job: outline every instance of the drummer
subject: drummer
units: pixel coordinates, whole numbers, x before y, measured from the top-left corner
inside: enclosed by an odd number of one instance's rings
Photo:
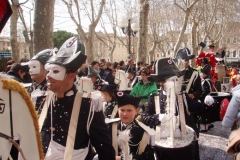
[[[109,125],[110,126],[110,130],[112,137],[112,143],[118,160],[154,160],[154,150],[152,146],[149,142],[150,142],[150,135],[154,135],[155,131],[146,126],[142,123],[136,120],[135,119],[139,111],[138,105],[141,99],[140,97],[135,97],[131,95],[126,94],[120,91],[114,91],[114,94],[117,100],[118,104],[118,112],[120,119],[113,119]]]
[[[156,105],[154,101],[154,95],[149,96],[149,101],[145,111],[141,118],[141,121],[148,126],[155,127],[166,121],[166,112],[167,114],[166,107],[167,95],[170,95],[166,91],[166,82],[169,82],[175,80],[175,87],[177,91],[174,93],[180,93],[181,89],[181,85],[184,72],[179,70],[175,64],[171,59],[167,58],[163,58],[156,61],[154,70],[157,71],[155,74],[151,74],[150,77],[156,81],[161,83],[162,89],[159,95],[159,105]],[[186,105],[184,102],[184,112],[187,125],[194,129],[198,137],[198,132],[192,113],[196,113],[200,114],[208,111],[210,106],[215,102],[211,96],[207,96],[205,100],[206,104],[197,102],[190,98],[187,93],[183,92],[183,99],[186,99]],[[157,154],[162,156],[157,159],[162,159],[175,160],[176,157],[187,160],[199,160],[199,150],[198,141],[194,141],[192,145],[195,147],[196,155],[190,149],[186,152],[183,153],[182,150],[174,149],[174,148],[169,152],[165,152]],[[160,113],[156,113],[157,110],[160,110]],[[155,107],[160,106],[160,109]],[[180,114],[177,111],[176,114]]]

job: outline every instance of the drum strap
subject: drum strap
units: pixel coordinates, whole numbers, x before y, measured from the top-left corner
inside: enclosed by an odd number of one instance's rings
[[[72,159],[72,155],[73,153],[75,140],[77,127],[78,123],[80,109],[81,107],[82,97],[83,93],[79,92],[76,93],[78,94],[76,94],[73,106],[72,113],[70,121],[70,127],[69,125],[68,135],[66,143],[66,147],[64,155],[64,160],[70,160]]]
[[[184,112],[183,99],[182,95],[177,95],[179,109],[180,121],[181,127],[182,139],[186,139],[187,138],[186,131],[186,127],[185,116]]]
[[[141,155],[144,151],[147,145],[148,141],[148,133],[145,131],[143,134],[141,141],[138,148],[138,155]]]
[[[155,108],[156,114],[160,114],[160,106],[159,95],[155,95],[157,96],[154,96]],[[156,133],[160,134],[158,135],[156,135],[156,137],[157,139],[160,135],[161,131],[161,127],[159,125],[157,126],[156,127]]]
[[[198,76],[198,72],[197,71],[193,71],[193,72],[190,79],[187,87],[186,92],[189,93],[190,89],[190,88],[192,85],[194,79],[195,79],[197,78],[194,78]]]
[[[42,110],[38,120],[39,124],[39,131],[41,132],[42,127],[47,114],[50,103],[52,98],[54,94],[54,93],[48,90],[46,93],[47,93],[46,99]]]
[[[119,105],[115,105],[110,118],[111,119],[115,118],[116,114],[117,114],[118,106]]]
[[[115,151],[115,155],[118,156],[118,149],[117,134],[117,128],[118,122],[114,122],[113,124],[112,122],[112,145]]]

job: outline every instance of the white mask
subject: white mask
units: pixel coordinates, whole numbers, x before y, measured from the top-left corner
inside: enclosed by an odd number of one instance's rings
[[[62,66],[54,64],[46,64],[45,67],[45,69],[48,71],[47,78],[48,76],[56,80],[62,80],[60,81],[64,80],[66,72],[66,68]]]
[[[30,60],[28,65],[29,67],[29,71],[30,75],[37,74],[41,73],[40,72],[41,65],[39,61],[37,60],[31,60],[31,62]]]

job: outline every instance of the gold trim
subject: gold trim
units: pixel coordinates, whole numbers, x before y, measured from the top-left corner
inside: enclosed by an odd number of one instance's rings
[[[4,79],[0,80],[3,82],[3,89],[8,89],[17,91],[21,94],[27,105],[33,120],[35,129],[36,136],[38,147],[39,154],[40,160],[44,160],[44,156],[42,148],[41,138],[41,134],[39,132],[38,116],[37,116],[34,105],[29,95],[29,94],[23,86],[18,82],[14,80],[8,79]]]

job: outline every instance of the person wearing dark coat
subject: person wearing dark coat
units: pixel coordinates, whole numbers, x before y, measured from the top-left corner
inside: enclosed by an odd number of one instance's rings
[[[165,89],[166,87],[166,81],[172,81],[171,78],[177,77],[181,77],[176,81],[180,84],[174,87],[179,89],[182,99],[186,99],[186,102],[184,102],[184,112],[186,124],[194,130],[198,137],[198,130],[192,113],[196,113],[200,114],[205,113],[209,111],[209,105],[212,105],[214,101],[212,97],[205,102],[210,104],[200,103],[194,100],[185,92],[181,90],[181,85],[180,85],[182,76],[185,74],[185,71],[180,71],[172,60],[168,58],[163,58],[158,60],[155,64],[155,73],[150,75],[154,80],[161,83],[162,88],[159,94],[151,94],[148,100],[148,104],[143,114],[138,117],[143,123],[152,128],[156,128],[156,126],[161,125],[163,117],[168,114],[167,105],[167,93]],[[185,148],[187,150],[182,150],[178,148],[164,149],[163,148],[159,150],[158,146],[158,159],[169,160],[175,160],[176,158],[180,159],[191,160],[199,160],[199,150],[198,141],[194,140],[190,145]],[[156,104],[154,96],[159,96],[159,104],[157,105]],[[176,109],[176,115],[179,115],[179,109]],[[176,100],[176,106],[179,106],[178,100]],[[193,151],[194,149],[194,153],[188,153]],[[157,106],[161,108],[158,109]],[[159,113],[156,111],[159,110]]]
[[[75,37],[71,37],[61,47],[56,55],[49,59],[45,68],[48,72],[47,77],[48,89],[54,93],[53,96],[49,97],[49,102],[46,106],[48,107],[46,115],[41,129],[43,149],[45,154],[45,160],[53,160],[62,159],[67,156],[72,160],[77,160],[81,159],[88,160],[92,160],[93,155],[93,151],[90,146],[93,146],[99,156],[99,160],[115,160],[115,155],[113,147],[112,148],[110,137],[102,110],[101,99],[100,101],[101,96],[96,95],[92,95],[91,98],[83,97],[82,93],[78,92],[74,83],[77,69],[85,62],[87,58],[84,52],[84,44]]]
[[[113,85],[115,84],[114,79],[115,79],[112,74],[113,64],[109,62],[108,61],[106,65],[108,66],[107,67],[104,72],[101,78],[106,81],[110,84],[114,84]]]
[[[46,77],[47,73],[44,67],[46,63],[53,54],[53,50],[49,49],[45,49],[36,54],[28,63],[29,71],[32,81],[32,82],[31,86],[27,90],[31,96],[32,99],[35,105],[35,108],[38,113],[38,115],[40,115],[45,99],[46,98],[45,93],[47,90],[47,82]]]
[[[138,105],[141,99],[140,97],[136,97],[126,94],[121,91],[114,91],[114,94],[117,100],[118,104],[118,112],[120,119],[112,119],[109,125],[109,130],[112,136],[112,143],[114,146],[116,155],[118,160],[126,159],[127,160],[154,160],[154,151],[153,147],[150,142],[150,135],[154,135],[155,131],[146,126],[142,123],[136,120],[135,118],[139,110]]]
[[[7,73],[7,74],[10,78],[15,80],[21,83],[23,83],[24,79],[24,74],[25,76],[26,72],[21,64],[15,63],[14,63],[11,68]]]

